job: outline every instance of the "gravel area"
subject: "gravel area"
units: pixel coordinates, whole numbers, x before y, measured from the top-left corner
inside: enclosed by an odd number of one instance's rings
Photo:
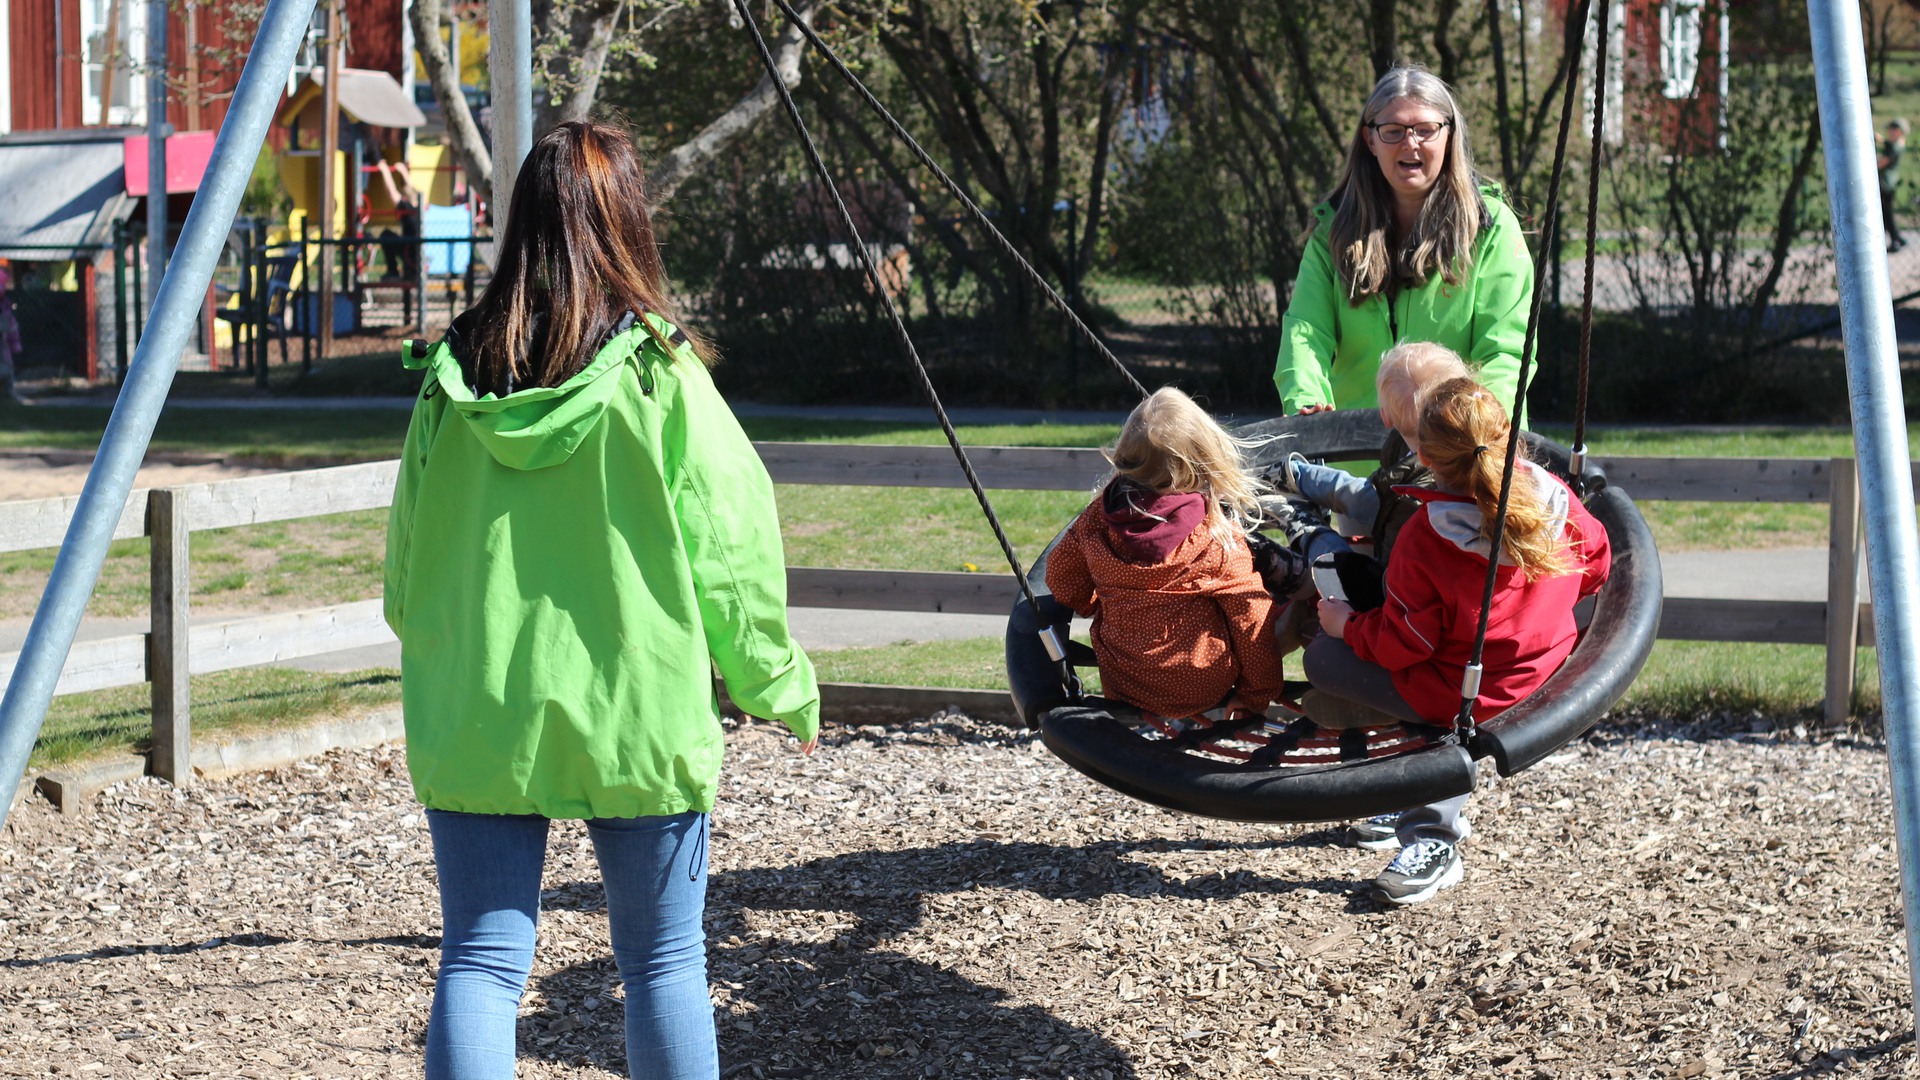
[[[711,970],[726,1077],[990,1078],[1355,1077],[1788,1077],[1905,1075],[1915,1057],[1884,748],[1865,736],[1809,736],[1748,717],[1689,725],[1623,721],[1475,797],[1466,882],[1421,907],[1388,911],[1363,895],[1384,856],[1339,846],[1332,826],[1242,826],[1173,815],[1120,797],[1069,771],[1026,735],[952,714],[886,726],[830,727],[817,757],[800,758],[783,732],[757,722],[736,726],[712,847]],[[407,783],[402,749],[387,745],[176,791],[152,779],[112,787],[79,819],[62,819],[37,798],[18,806],[0,837],[0,1076],[381,1077],[415,1075],[436,958],[437,910],[425,829]],[[601,897],[584,829],[565,823],[553,832],[540,951],[521,1022],[521,1077],[608,1077],[625,1069]]]

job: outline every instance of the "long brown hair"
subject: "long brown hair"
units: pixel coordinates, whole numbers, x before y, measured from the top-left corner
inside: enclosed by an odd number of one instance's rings
[[[644,173],[630,138],[618,127],[590,121],[565,121],[536,140],[516,178],[510,208],[499,243],[494,276],[477,303],[459,320],[470,343],[462,362],[475,389],[503,394],[516,388],[557,386],[581,371],[627,312],[656,315],[677,325],[645,195]],[[710,365],[711,352],[704,342],[680,325],[696,355]],[[677,351],[651,321],[640,320],[671,358]]]
[[[1422,408],[1418,433],[1420,453],[1443,486],[1471,497],[1482,514],[1481,536],[1491,539],[1511,428],[1505,411],[1492,393],[1470,378],[1454,378],[1431,390]],[[1514,477],[1502,539],[1503,552],[1529,580],[1567,573],[1572,567],[1562,532],[1545,494],[1536,485],[1542,482],[1532,470],[1521,470]]]
[[[1459,285],[1471,268],[1474,245],[1482,226],[1482,205],[1478,189],[1480,180],[1473,165],[1467,120],[1448,84],[1420,65],[1399,65],[1380,78],[1364,106],[1337,181],[1328,198],[1336,207],[1329,237],[1334,266],[1354,306],[1387,289],[1396,275],[1422,284],[1438,273],[1450,284]],[[1394,242],[1394,194],[1367,142],[1368,127],[1393,102],[1404,99],[1419,102],[1444,113],[1449,125],[1440,175],[1426,198],[1413,233]]]

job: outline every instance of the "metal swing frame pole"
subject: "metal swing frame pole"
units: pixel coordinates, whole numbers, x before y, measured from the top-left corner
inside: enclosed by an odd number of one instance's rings
[[[151,314],[132,360],[13,675],[0,702],[0,821],[3,825],[67,657],[189,336],[193,333],[208,285],[309,21],[315,0],[269,0],[219,134],[202,184],[155,299]]]
[[[533,137],[531,26],[530,0],[489,0],[490,45],[488,62],[492,93],[494,134],[492,144],[492,204],[496,244],[503,230],[519,168],[530,151]]]
[[[1915,507],[1875,164],[1875,152],[1859,10],[1854,0],[1809,0],[1808,9],[1832,217],[1849,395],[1865,518],[1874,623],[1878,641],[1885,729],[1888,742],[1910,973],[1916,1011],[1920,1009],[1920,726],[1920,652],[1916,652],[1916,594],[1920,592],[1920,544],[1916,540]]]

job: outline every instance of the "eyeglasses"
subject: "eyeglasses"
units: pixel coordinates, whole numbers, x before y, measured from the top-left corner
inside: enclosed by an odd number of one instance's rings
[[[1380,141],[1387,144],[1398,144],[1410,136],[1422,143],[1432,142],[1446,129],[1452,126],[1451,120],[1444,122],[1425,122],[1412,125],[1372,123],[1367,123],[1367,127],[1373,130]]]

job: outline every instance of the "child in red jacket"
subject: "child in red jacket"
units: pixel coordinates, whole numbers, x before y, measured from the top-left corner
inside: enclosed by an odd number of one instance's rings
[[[1358,613],[1339,601],[1320,602],[1321,635],[1305,651],[1306,674],[1318,690],[1402,720],[1450,726],[1459,708],[1462,680],[1476,635],[1510,428],[1505,411],[1489,391],[1462,377],[1433,389],[1421,411],[1415,451],[1435,475],[1438,490],[1401,488],[1425,503],[1402,529],[1385,577],[1386,601],[1380,608]],[[1573,606],[1604,583],[1611,565],[1607,533],[1559,478],[1523,458],[1517,459],[1485,642],[1476,719],[1490,719],[1537,689],[1571,653],[1578,638]],[[1392,903],[1415,903],[1460,880],[1459,813],[1465,796],[1401,816],[1398,839],[1406,846],[1375,883],[1375,894]]]
[[[1224,703],[1259,712],[1279,693],[1284,675],[1274,631],[1277,604],[1257,571],[1248,538],[1260,516],[1257,499],[1264,487],[1243,468],[1239,444],[1183,392],[1165,387],[1137,405],[1108,455],[1115,473],[1048,556],[1046,578],[1053,597],[1092,621],[1091,634],[1105,694],[1165,718],[1187,718]]]

